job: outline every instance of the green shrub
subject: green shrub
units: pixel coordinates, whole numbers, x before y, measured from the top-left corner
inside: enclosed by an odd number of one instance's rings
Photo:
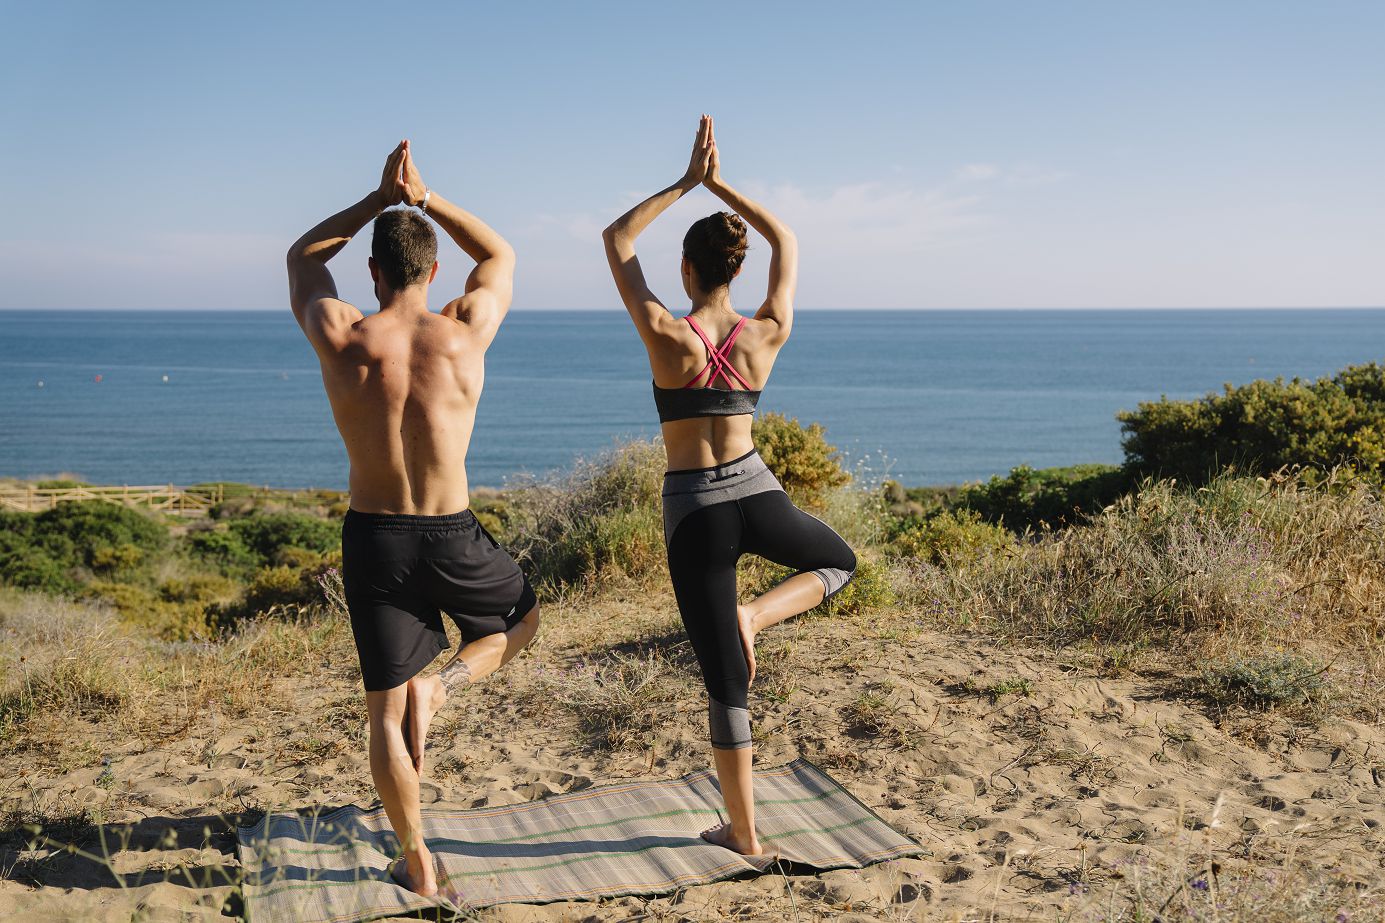
[[[82,567],[107,575],[132,576],[168,546],[168,529],[144,513],[122,506],[96,501],[68,502],[38,514],[6,513],[0,521],[0,581],[15,586],[59,592],[71,592],[80,584],[77,575]]]
[[[174,578],[163,581],[158,588],[159,596],[168,602],[200,604],[204,606],[233,599],[239,594],[240,588],[236,582],[225,577],[217,575],[195,575],[181,578]]]
[[[124,506],[98,501],[60,503],[56,508],[34,515],[32,534],[37,541],[44,542],[50,538],[58,540],[58,547],[67,547],[68,543],[81,550],[82,562],[90,566],[97,550],[130,546],[151,556],[165,549],[170,541],[167,528],[146,514]]]
[[[888,479],[881,484],[880,496],[884,511],[897,519],[924,518],[952,506],[962,488],[953,486],[906,488],[898,482]]]
[[[850,582],[835,595],[811,611],[815,613],[831,616],[856,617],[886,608],[894,604],[896,600],[895,593],[886,568],[879,563],[869,558],[858,556],[856,572]]]
[[[321,554],[340,548],[341,523],[294,512],[260,513],[230,521],[229,528],[256,557],[261,566],[275,562],[283,548],[296,548]]]
[[[190,532],[185,539],[188,550],[194,557],[211,564],[227,574],[248,572],[258,564],[258,557],[246,544],[239,533],[228,529],[219,528]]]
[[[64,593],[73,591],[77,586],[67,561],[56,558],[45,548],[32,545],[28,537],[22,533],[9,531],[0,522],[0,582],[16,587],[40,590],[52,593]]]
[[[766,464],[797,503],[816,508],[821,507],[828,492],[849,482],[851,477],[841,466],[836,448],[825,441],[823,426],[813,423],[804,428],[798,421],[776,413],[763,413],[752,423],[752,434],[755,446]]]
[[[1014,467],[1006,477],[994,476],[986,483],[969,485],[961,490],[952,501],[953,505],[973,510],[988,522],[999,523],[1016,534],[1043,525],[1057,527],[1079,521],[1086,515],[1097,513],[1132,487],[1130,475],[1118,466],[1087,464],[1067,467],[1039,469],[1022,466]]]
[[[159,592],[146,587],[123,583],[97,580],[87,585],[85,591],[86,597],[106,601],[115,607],[122,621],[140,627],[165,640],[179,641],[205,637],[208,632],[208,622],[203,602],[196,600],[173,600]]]
[[[318,579],[326,567],[298,568],[283,566],[273,566],[259,569],[240,598],[228,603],[213,605],[208,608],[208,619],[217,629],[230,629],[243,620],[278,611],[296,614],[322,601],[323,591]]]
[[[320,594],[318,587],[308,579],[301,569],[283,566],[261,569],[245,592],[242,603],[245,608],[255,613],[263,613],[274,607],[283,606],[306,605],[316,601]]]
[[[1137,471],[1201,484],[1222,468],[1233,466],[1252,473],[1267,474],[1287,466],[1300,467],[1319,474],[1339,465],[1350,465],[1379,484],[1385,476],[1385,368],[1373,363],[1347,368],[1333,376],[1315,380],[1258,380],[1242,386],[1225,385],[1223,390],[1192,401],[1161,400],[1141,403],[1136,411],[1119,413],[1127,464]]]
[[[858,554],[856,570],[850,582],[835,595],[808,612],[804,616],[829,616],[854,617],[894,605],[895,593],[886,567],[870,558]],[[742,601],[761,595],[794,574],[794,570],[754,556],[745,556],[741,561],[738,571],[738,594]]]
[[[123,544],[115,546],[104,546],[93,549],[90,555],[90,565],[93,571],[104,574],[128,573],[135,570],[146,558],[143,550],[132,544]]]
[[[894,556],[916,558],[936,563],[946,562],[963,563],[1015,546],[1015,537],[1005,527],[984,521],[976,511],[964,509],[939,512],[932,516],[920,519],[912,518],[898,521],[887,536],[886,551]]]

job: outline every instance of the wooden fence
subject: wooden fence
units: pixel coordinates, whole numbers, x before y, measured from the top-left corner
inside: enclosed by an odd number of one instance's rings
[[[62,502],[95,500],[160,511],[190,515],[204,515],[224,498],[223,486],[218,484],[206,488],[188,489],[168,485],[148,486],[42,488],[31,486],[7,488],[0,488],[0,509],[28,512],[36,512],[52,509]]]

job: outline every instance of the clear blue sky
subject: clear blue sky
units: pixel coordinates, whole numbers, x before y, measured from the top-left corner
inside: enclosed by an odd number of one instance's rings
[[[516,307],[617,307],[597,233],[614,215],[680,175],[700,111],[714,113],[727,179],[759,194],[797,229],[803,247],[802,307],[1003,307],[1385,305],[1385,4],[1336,2],[701,4],[614,3],[380,4],[2,3],[0,55],[5,127],[0,137],[0,307],[280,308],[286,303],[281,254],[302,230],[369,191],[397,139],[411,137],[426,182],[493,223],[519,250]],[[640,250],[657,292],[676,303],[678,241],[689,220],[715,207],[699,193],[657,224]],[[369,304],[365,234],[332,262],[343,296]],[[736,294],[742,308],[759,299],[767,254],[759,247]],[[459,287],[466,260],[445,250],[440,285]]]

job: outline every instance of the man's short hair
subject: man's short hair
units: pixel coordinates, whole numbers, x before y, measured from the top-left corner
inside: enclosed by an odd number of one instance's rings
[[[385,210],[374,220],[372,246],[372,254],[385,284],[395,292],[410,285],[428,281],[429,275],[437,258],[437,239],[431,224],[415,210],[402,208]]]

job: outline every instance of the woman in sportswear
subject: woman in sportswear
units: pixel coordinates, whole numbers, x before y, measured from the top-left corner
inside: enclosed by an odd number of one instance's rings
[[[753,641],[758,631],[812,608],[846,584],[857,566],[854,552],[830,527],[794,506],[754,448],[751,432],[753,412],[777,355],[790,333],[798,251],[793,233],[763,207],[723,182],[711,117],[703,115],[684,177],[619,217],[603,234],[608,260],[622,298],[647,349],[668,464],[663,489],[664,530],[671,578],[682,619],[698,660],[709,697],[709,720],[715,765],[730,821],[703,834],[709,841],[747,855],[762,854],[754,824],[751,735],[746,695],[755,670]],[[735,212],[719,212],[695,222],[684,237],[681,274],[692,308],[685,318],[675,318],[649,289],[635,253],[634,240],[665,209],[701,183]],[[745,221],[768,240],[771,250],[768,296],[752,318],[741,317],[731,305],[729,283],[739,272],[747,248]],[[753,553],[798,571],[767,592],[743,605],[738,604],[735,564],[743,553]]]

